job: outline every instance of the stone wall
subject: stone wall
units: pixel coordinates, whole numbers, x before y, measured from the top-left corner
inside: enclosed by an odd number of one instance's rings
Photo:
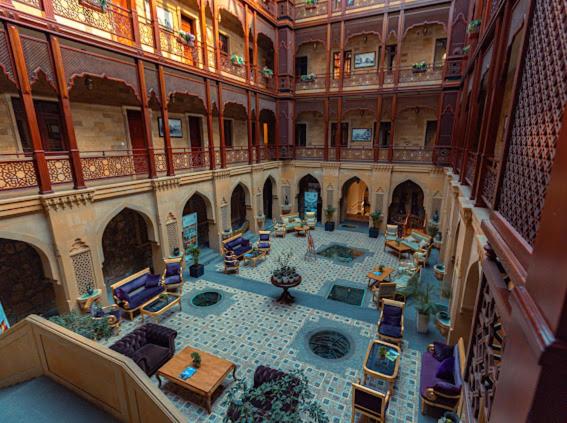
[[[52,281],[44,276],[41,259],[36,251],[29,245],[23,242],[4,239],[0,239],[0,284],[0,300],[11,325],[31,314],[48,315],[53,314],[56,310],[55,295]]]
[[[18,139],[16,135],[17,131],[14,125],[10,103],[12,98],[8,95],[0,96],[0,152],[15,152],[20,150]]]
[[[421,108],[416,112],[417,109],[411,109],[406,109],[399,112],[396,119],[396,125],[394,135],[394,146],[401,146],[422,147],[424,146],[427,121],[437,121],[436,113],[434,110],[427,108]]]
[[[117,150],[129,148],[129,139],[126,122],[125,113],[121,107],[117,106],[112,106],[78,103],[71,103],[71,109],[75,133],[79,149],[85,151]]]
[[[446,31],[441,24],[434,24],[432,25],[423,25],[412,28],[408,31],[402,43],[400,62],[400,67],[411,67],[414,63],[424,61],[429,64],[433,63],[436,39],[447,37]]]
[[[308,60],[307,72],[316,74],[321,75],[325,74],[326,62],[326,50],[322,43],[307,43],[300,46],[297,52],[296,57],[307,56]]]

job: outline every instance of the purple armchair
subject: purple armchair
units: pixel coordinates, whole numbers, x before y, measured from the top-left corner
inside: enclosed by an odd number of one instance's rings
[[[421,409],[421,413],[424,414],[426,404],[431,406],[453,411],[456,410],[461,395],[464,373],[464,363],[465,357],[463,340],[461,337],[455,346],[449,346],[442,343],[436,342],[428,346],[428,350],[422,354],[422,360],[420,380]]]
[[[403,338],[404,328],[404,311],[405,303],[403,302],[383,298],[379,321],[377,334],[378,338],[386,342],[394,343],[400,345]]]
[[[161,277],[161,282],[164,287],[166,291],[172,291],[177,292],[181,287],[183,283],[182,257],[177,257],[169,259],[164,259],[165,267]]]
[[[390,399],[390,393],[389,391],[385,394],[360,384],[360,380],[356,383],[352,383],[352,406],[351,423],[355,423],[355,415],[357,412],[369,417],[375,421],[381,423],[385,422],[386,414]]]
[[[175,330],[155,324],[147,323],[122,338],[111,346],[110,348],[130,358],[150,377],[171,358],[172,358],[175,352],[175,340],[177,333]]]

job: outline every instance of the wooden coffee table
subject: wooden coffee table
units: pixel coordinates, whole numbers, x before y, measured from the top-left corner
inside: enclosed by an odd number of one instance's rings
[[[405,254],[412,251],[412,248],[400,242],[392,240],[388,241],[386,241],[385,246],[393,250],[398,253],[398,258],[400,259],[402,254]]]
[[[260,250],[253,254],[251,253],[245,253],[243,256],[243,261],[245,265],[253,266],[251,267],[256,267],[258,261],[264,260],[266,257],[266,252],[264,251],[260,251]]]
[[[188,346],[182,350],[157,371],[156,376],[161,388],[161,376],[175,384],[189,390],[205,399],[205,407],[209,414],[211,413],[213,394],[231,372],[234,380],[238,380],[236,376],[237,365],[229,361],[200,350]],[[182,371],[186,368],[192,365],[191,353],[198,352],[201,357],[201,365],[197,370],[194,375],[189,378],[184,380],[179,377]]]
[[[159,317],[164,313],[172,308],[178,304],[181,311],[182,306],[181,303],[181,294],[173,292],[164,292],[158,297],[150,300],[143,305],[140,310],[140,312],[143,322],[145,316],[152,317],[157,321],[159,321]]]
[[[388,385],[388,390],[393,394],[394,385],[398,376],[401,356],[401,349],[396,345],[384,342],[380,340],[372,340],[369,344],[366,356],[363,365],[363,383],[366,383],[368,375],[385,381]],[[381,358],[379,352],[383,348],[385,352],[391,351],[397,357],[391,361],[389,358]]]
[[[377,270],[370,272],[369,271],[367,275],[368,279],[368,287],[370,288],[379,284],[387,280],[394,269],[391,267],[385,267],[381,274],[379,275],[376,274]]]
[[[301,237],[299,236],[303,237],[306,236],[307,233],[310,229],[310,227],[306,225],[302,226],[297,226],[294,228],[296,233],[296,236]]]

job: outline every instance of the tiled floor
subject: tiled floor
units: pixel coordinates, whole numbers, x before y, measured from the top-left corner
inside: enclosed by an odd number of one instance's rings
[[[366,289],[366,274],[375,264],[396,265],[397,257],[383,250],[383,238],[371,239],[366,234],[341,230],[326,232],[319,228],[312,233],[317,247],[335,242],[367,250],[368,254],[361,260],[346,266],[323,258],[305,262],[306,240],[290,234],[285,238],[273,239],[271,256],[255,268],[242,267],[239,276],[224,275],[219,264],[210,264],[203,278],[185,284],[181,312],[176,308],[163,317],[160,323],[178,331],[177,350],[189,345],[233,361],[239,366],[238,374],[251,380],[255,368],[262,364],[285,370],[302,368],[308,377],[316,396],[333,422],[349,422],[351,417],[351,382],[362,375],[362,363],[368,344],[374,335],[377,312],[369,308],[371,301],[365,300],[362,307],[346,305],[325,298],[333,281],[341,281]],[[415,334],[415,316],[410,304],[406,319],[406,328],[399,379],[388,411],[388,422],[402,422],[435,421],[420,416],[418,384],[421,352],[426,344],[439,337],[432,323],[429,336]],[[294,252],[293,262],[304,281],[293,293],[297,298],[296,304],[287,307],[273,302],[278,292],[268,281],[279,253],[290,250]],[[311,352],[307,343],[308,336],[317,328],[335,329],[348,336],[353,351],[342,359],[330,361],[318,357]],[[211,416],[188,399],[187,393],[170,384],[165,384],[164,391],[188,418],[189,422],[221,422],[226,408],[223,394],[216,400]],[[196,294],[209,290],[220,292],[223,299],[212,307],[196,307],[190,301]],[[126,334],[142,323],[139,318],[123,324],[121,335]],[[426,278],[432,278],[431,272],[424,272]],[[105,341],[108,346],[115,338]],[[379,390],[385,388],[378,383]]]

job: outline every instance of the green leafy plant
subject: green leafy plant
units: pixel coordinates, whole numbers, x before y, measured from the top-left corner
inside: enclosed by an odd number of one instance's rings
[[[201,252],[199,248],[196,246],[191,246],[186,249],[186,254],[192,256],[193,264],[194,265],[198,265],[199,263],[199,257]]]
[[[197,352],[192,352],[191,355],[193,367],[198,368],[201,366],[201,359],[202,361],[200,354]]]
[[[420,61],[422,62],[417,62],[412,65],[412,70],[415,72],[423,72],[427,70],[427,63],[424,61]]]
[[[431,301],[430,296],[431,286],[427,283],[424,290],[418,290],[416,306],[417,313],[423,315],[428,315],[435,314],[437,308],[435,304]]]
[[[181,39],[183,43],[188,45],[192,47],[194,46],[195,36],[192,34],[188,32],[179,29],[178,34],[179,38]]]
[[[112,328],[110,327],[106,318],[95,319],[89,314],[80,314],[77,310],[70,313],[51,317],[49,320],[80,335],[92,340],[108,339],[112,335]]]
[[[381,359],[385,359],[387,352],[388,351],[386,347],[382,346],[378,348],[378,353]]]
[[[470,33],[478,33],[480,29],[481,24],[481,20],[479,19],[474,19],[470,21],[467,27],[467,32]]]
[[[262,75],[266,78],[268,79],[273,77],[273,70],[265,66],[261,71]]]
[[[305,3],[307,7],[312,7],[316,6],[317,2],[317,0],[306,0]]]
[[[308,73],[310,74],[305,74],[300,76],[301,83],[302,82],[311,82],[315,81],[317,77],[316,74],[312,73]]]
[[[439,229],[438,225],[432,222],[428,223],[428,224],[426,229],[429,236],[431,236],[431,238],[435,238],[435,237],[439,231]]]
[[[382,220],[382,213],[380,210],[376,210],[370,214],[371,220],[372,218],[373,226],[374,228],[378,229]]]
[[[325,210],[325,214],[327,221],[332,221],[336,208],[332,207],[333,206],[328,206]]]
[[[471,46],[469,45],[465,45],[467,46],[464,46],[462,50],[464,54],[467,54],[470,50]]]
[[[261,384],[257,387],[248,384],[242,380],[236,382],[228,392],[224,405],[229,407],[223,421],[227,423],[251,423],[255,422],[270,423],[295,423],[299,422],[312,423],[328,423],[329,419],[321,406],[315,399],[314,393],[310,390],[308,381],[302,370],[293,370],[278,379]],[[268,402],[272,403],[270,407],[260,407]]]
[[[381,272],[383,272],[385,270],[385,266],[383,265],[379,265],[378,267],[378,271]]]
[[[245,64],[245,60],[244,59],[241,55],[233,54],[231,56],[231,62],[235,65],[242,66]]]
[[[297,276],[296,267],[289,265],[293,260],[293,253],[292,249],[281,253],[275,258],[276,266],[272,271],[272,276],[278,279],[281,279],[285,277],[290,278]]]

